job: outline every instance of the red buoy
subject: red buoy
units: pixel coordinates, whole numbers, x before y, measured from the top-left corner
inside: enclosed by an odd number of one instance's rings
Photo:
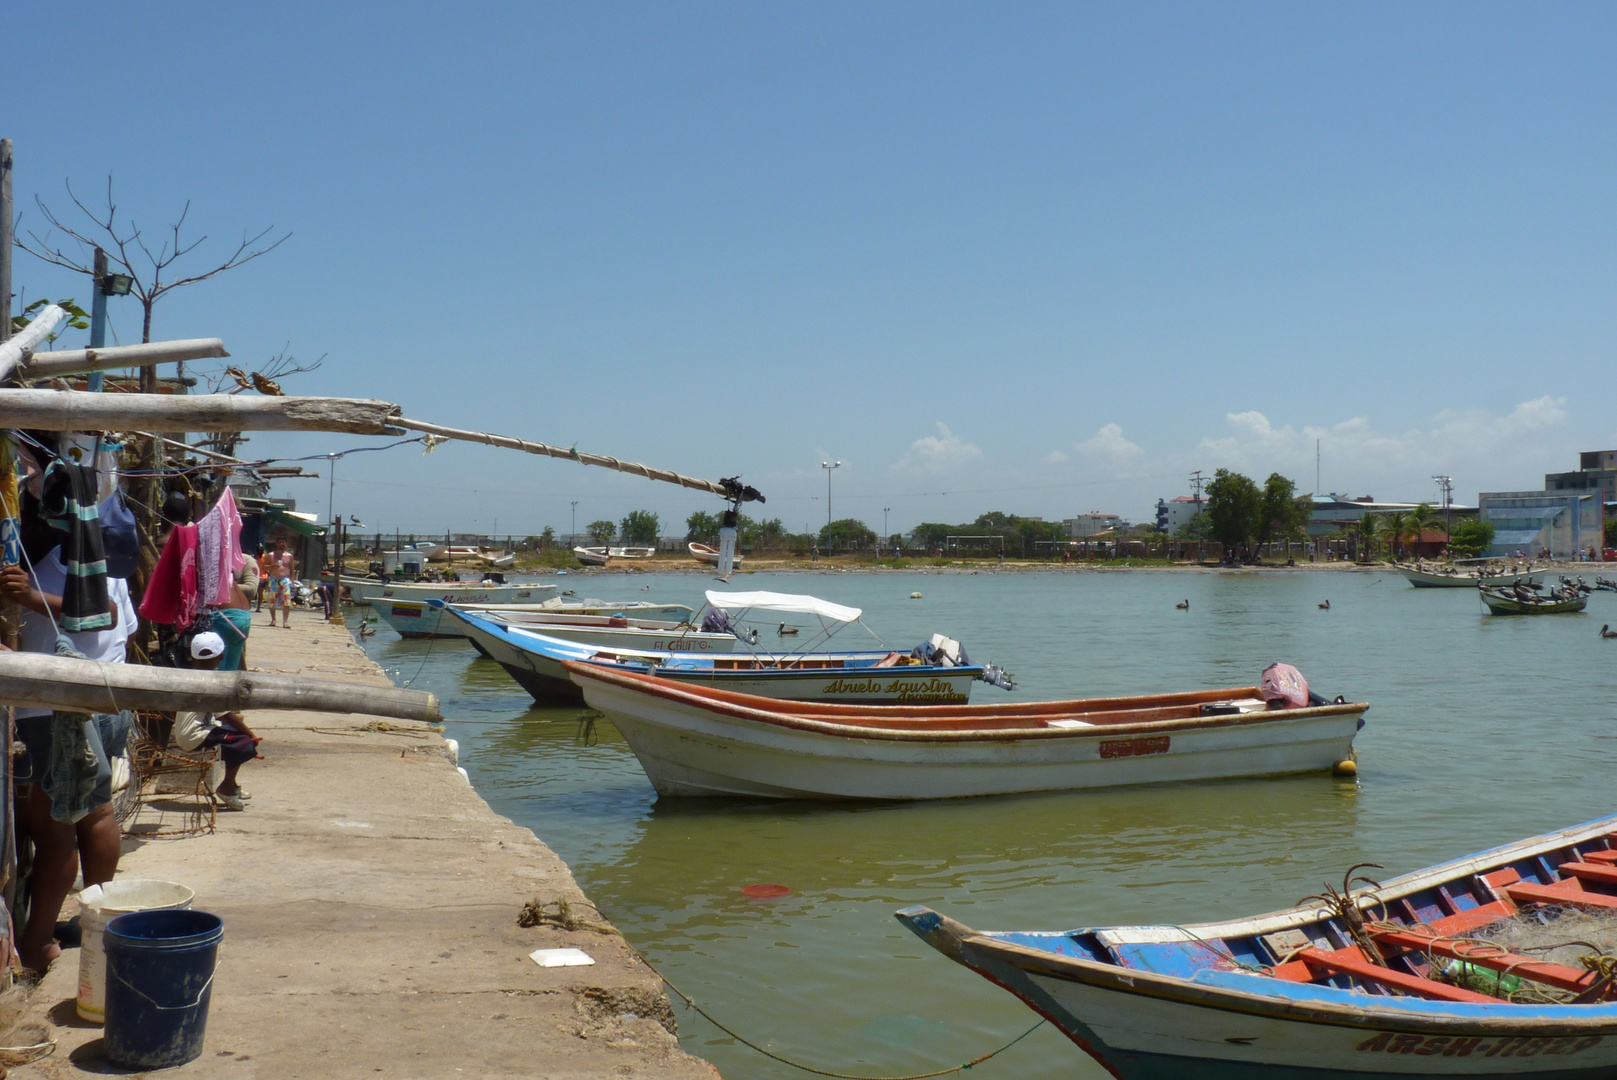
[[[747,897],[757,899],[775,898],[787,895],[792,891],[786,886],[778,884],[764,883],[758,883],[743,887],[741,891]]]

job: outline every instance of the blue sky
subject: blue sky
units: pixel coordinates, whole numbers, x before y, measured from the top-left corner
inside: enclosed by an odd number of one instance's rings
[[[825,459],[837,459],[832,511],[896,530],[996,509],[1056,519],[1093,508],[1145,520],[1158,497],[1184,494],[1190,470],[1280,471],[1313,490],[1318,439],[1321,489],[1392,498],[1436,498],[1432,473],[1452,474],[1460,502],[1575,467],[1577,450],[1617,446],[1612,353],[1617,334],[1617,9],[1598,4],[527,5],[462,5],[167,5],[61,7],[50,71],[13,81],[2,126],[15,143],[22,232],[41,226],[33,195],[62,210],[65,179],[93,199],[113,173],[120,211],[158,234],[189,197],[200,264],[268,224],[294,236],[263,260],[159,302],[154,337],[219,336],[249,370],[284,347],[325,367],[287,382],[288,392],[382,397],[423,419],[540,439],[709,477],[742,473],[793,530],[825,522]],[[670,531],[713,498],[593,469],[469,445],[354,456],[338,465],[336,508],[382,528],[535,532],[555,527],[652,508]],[[378,439],[261,434],[243,449],[259,456],[323,453]],[[85,295],[84,281],[18,254],[16,284],[30,296]],[[277,489],[324,513],[324,478]],[[112,301],[118,338],[139,340],[138,308]]]

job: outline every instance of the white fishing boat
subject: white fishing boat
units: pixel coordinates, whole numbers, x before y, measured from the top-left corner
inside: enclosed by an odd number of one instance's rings
[[[449,545],[440,544],[421,548],[429,562],[444,562],[456,559],[469,560],[478,557],[481,553],[481,549],[474,545]]]
[[[472,604],[473,609],[502,618],[514,624],[538,626],[550,623],[564,624],[577,621],[604,625],[614,617],[661,621],[671,627],[688,620],[694,615],[693,609],[685,605],[642,602],[614,603],[596,599],[568,600],[554,596],[539,603],[493,604]],[[369,603],[379,618],[403,637],[409,639],[444,638],[464,638],[466,634],[458,621],[444,618],[444,610],[423,600],[379,598]]]
[[[718,565],[721,554],[719,550],[704,544],[692,542],[688,544],[688,549],[691,555],[700,562],[711,565]],[[736,554],[733,558],[733,563],[738,564],[743,560],[743,556]]]
[[[437,582],[399,583],[363,578],[345,579],[343,585],[357,603],[373,603],[377,600],[392,599],[422,601],[436,599],[454,603],[484,604],[539,603],[556,594],[557,586],[550,584],[515,584],[495,582]]]
[[[621,617],[602,625],[569,625],[555,622],[522,626],[487,612],[446,605],[440,608],[446,628],[456,625],[478,651],[500,664],[515,681],[542,703],[580,700],[582,694],[558,662],[549,660],[537,646],[553,642],[558,645],[580,644],[648,652],[717,654],[733,652],[738,640],[731,632],[703,632],[690,627]]]
[[[1416,588],[1477,588],[1479,584],[1490,587],[1510,585],[1519,581],[1525,584],[1542,582],[1547,571],[1493,572],[1463,569],[1450,564],[1415,565],[1395,564],[1396,569]]]
[[[610,557],[607,547],[588,548],[584,547],[575,547],[571,550],[579,563],[586,566],[606,566]]]
[[[570,661],[564,665],[590,706],[602,712],[624,736],[660,795],[893,800],[933,799],[1330,770],[1349,757],[1367,705],[1342,702],[1270,709],[1259,686],[1162,695],[1028,704],[931,706],[860,706],[776,701]]]

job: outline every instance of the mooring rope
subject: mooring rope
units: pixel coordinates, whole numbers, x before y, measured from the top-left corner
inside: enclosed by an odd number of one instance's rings
[[[642,961],[692,1009],[726,1034],[753,1050],[773,1060],[802,1071],[839,1080],[925,1080],[964,1071],[991,1059],[1014,1046],[1048,1022],[1042,1018],[1034,1025],[999,1048],[952,1067],[929,1072],[900,1075],[876,1076],[830,1071],[803,1064],[775,1053],[741,1035],[715,1018],[641,955]]]

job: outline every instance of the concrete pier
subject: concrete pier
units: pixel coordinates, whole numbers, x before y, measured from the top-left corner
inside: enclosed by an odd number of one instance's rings
[[[604,924],[561,860],[532,833],[495,814],[457,772],[442,736],[399,721],[386,722],[397,731],[367,729],[374,717],[257,711],[248,715],[266,759],[243,766],[240,783],[253,795],[245,812],[220,811],[216,832],[172,839],[126,839],[119,877],[172,880],[196,891],[195,907],[220,914],[226,925],[202,1057],[166,1075],[227,1080],[362,1077],[660,1078],[714,1080],[717,1069],[680,1051],[661,982],[614,930],[518,926],[524,904],[565,902],[575,916]],[[388,681],[344,629],[299,610],[290,629],[269,628],[266,613],[256,616],[248,647],[249,667],[379,683]],[[111,1072],[100,1056],[101,1029],[74,1016],[79,950],[67,948],[37,989],[33,1004],[60,1044],[53,1057],[11,1071],[15,1077],[64,1077]],[[528,954],[553,947],[576,947],[595,960],[594,966],[541,968]],[[148,809],[132,825],[156,821]]]

